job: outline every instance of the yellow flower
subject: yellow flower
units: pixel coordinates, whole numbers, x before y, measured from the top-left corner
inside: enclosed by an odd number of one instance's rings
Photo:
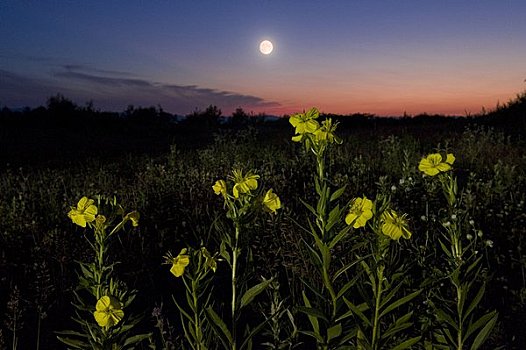
[[[313,133],[319,128],[319,124],[315,119],[319,117],[319,112],[316,108],[312,108],[311,110],[305,113],[298,113],[291,116],[289,120],[290,124],[295,127],[295,133],[298,134]],[[295,141],[293,137],[294,142]]]
[[[94,313],[94,317],[96,321],[100,327],[111,327],[118,324],[122,319],[124,317],[124,313],[122,309],[121,304],[119,300],[112,296],[103,296],[97,301],[96,306],[96,310]]]
[[[256,175],[249,171],[246,175],[243,175],[242,171],[234,169],[230,178],[234,181],[233,194],[236,199],[239,198],[240,193],[248,193],[252,190],[257,189],[258,185],[257,179],[259,179],[259,175]]]
[[[411,238],[412,234],[409,230],[406,218],[406,214],[399,216],[395,211],[391,210],[387,210],[383,212],[381,217],[382,221],[382,225],[381,229],[383,234],[389,237],[394,240],[399,240],[400,237],[407,239]]]
[[[339,144],[342,142],[334,133],[336,131],[337,125],[339,123],[333,123],[331,119],[328,119],[322,122],[322,126],[314,132],[315,140],[318,142],[322,141],[326,141],[328,143],[333,143],[335,142]]]
[[[185,254],[187,253],[187,248],[183,248],[177,257],[171,259],[172,267],[169,271],[176,277],[181,277],[184,273],[185,267],[189,265],[190,259],[189,255]]]
[[[98,211],[97,207],[93,204],[95,200],[89,199],[86,197],[82,197],[79,201],[76,208],[74,207],[68,212],[68,216],[72,221],[74,223],[82,227],[86,227],[87,223],[93,222]]]
[[[450,170],[451,166],[454,162],[455,158],[453,154],[447,154],[445,161],[443,156],[439,153],[435,153],[429,155],[421,160],[418,167],[419,170],[430,176],[434,176],[441,172],[445,172]]]
[[[216,257],[213,257],[205,247],[202,247],[201,250],[202,254],[205,258],[205,262],[206,266],[214,272],[216,272],[217,266],[217,262],[215,258]]]
[[[272,189],[269,189],[265,195],[264,200],[263,198],[263,203],[268,210],[273,213],[276,213],[276,210],[281,208],[281,203],[279,198],[275,193],[274,194]]]
[[[136,211],[129,212],[126,216],[127,219],[131,220],[133,228],[139,226],[140,213]]]
[[[95,219],[95,227],[102,230],[104,227],[107,220],[105,216],[103,215],[97,215]]]
[[[353,227],[356,228],[364,227],[367,221],[372,218],[373,214],[372,211],[373,205],[372,201],[368,199],[364,196],[363,198],[355,198],[351,204],[349,212],[345,218],[345,222],[349,225],[353,224]]]
[[[222,194],[225,198],[227,194],[227,186],[225,180],[217,180],[213,186],[212,187],[216,195]]]

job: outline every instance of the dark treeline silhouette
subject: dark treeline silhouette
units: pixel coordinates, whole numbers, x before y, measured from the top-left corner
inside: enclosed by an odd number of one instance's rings
[[[218,106],[210,105],[204,111],[196,110],[185,116],[177,116],[166,112],[160,107],[135,107],[131,105],[122,113],[101,111],[94,108],[91,101],[80,107],[63,95],[56,95],[47,100],[46,106],[14,110],[4,107],[0,110],[0,168],[9,163],[13,165],[26,165],[35,163],[82,159],[86,157],[119,157],[129,152],[156,153],[166,151],[173,143],[182,148],[205,146],[214,140],[214,134],[226,130],[233,132],[252,127],[265,137],[290,141],[291,131],[287,116],[278,117],[248,114],[240,106],[230,116],[224,116]],[[439,136],[462,131],[471,124],[490,126],[522,139],[526,129],[526,91],[504,105],[497,105],[493,111],[459,117],[423,114],[414,116],[392,117],[381,117],[371,114],[359,114],[341,115],[327,114],[321,117],[330,117],[339,122],[339,132],[343,135],[362,133],[381,135],[408,133],[423,137],[430,135]]]

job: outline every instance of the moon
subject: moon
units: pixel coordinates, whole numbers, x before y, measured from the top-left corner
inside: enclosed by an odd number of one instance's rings
[[[260,43],[259,48],[260,52],[265,55],[269,55],[273,50],[273,44],[269,40],[265,40]]]

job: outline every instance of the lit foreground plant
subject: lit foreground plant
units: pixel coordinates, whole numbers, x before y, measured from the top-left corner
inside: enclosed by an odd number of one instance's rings
[[[281,206],[281,201],[271,188],[263,195],[259,190],[259,176],[252,171],[245,172],[240,169],[234,169],[228,178],[217,180],[213,186],[214,193],[223,198],[227,218],[233,222],[233,230],[224,233],[221,239],[219,255],[226,261],[231,271],[231,289],[230,314],[228,318],[230,322],[230,328],[212,306],[206,306],[206,312],[208,321],[221,343],[225,349],[240,349],[251,348],[253,336],[261,330],[267,320],[252,328],[247,323],[243,337],[239,336],[239,327],[238,323],[242,309],[248,306],[253,300],[257,296],[269,286],[273,279],[265,279],[261,282],[249,288],[246,283],[248,275],[244,274],[239,263],[241,258],[250,256],[248,242],[249,226],[253,221],[257,212],[263,210],[274,214]]]
[[[426,342],[426,349],[467,349],[476,350],[486,341],[496,323],[498,315],[495,310],[481,315],[480,304],[485,292],[485,283],[482,262],[482,255],[478,253],[477,239],[465,230],[468,225],[468,213],[464,208],[462,192],[459,196],[457,178],[452,174],[452,166],[455,160],[454,154],[445,154],[435,153],[427,156],[420,161],[418,168],[433,181],[438,181],[447,203],[447,210],[442,222],[440,244],[441,248],[445,255],[446,269],[442,277],[450,282],[449,289],[439,289],[435,294],[435,300],[434,307],[439,326],[434,335],[434,343]]]
[[[212,305],[210,300],[211,296],[211,281],[213,277],[211,273],[216,271],[217,267],[216,255],[212,256],[204,246],[199,249],[183,248],[176,257],[168,253],[165,259],[165,263],[171,265],[170,271],[174,276],[183,280],[186,292],[186,300],[188,307],[184,307],[173,298],[175,303],[179,310],[185,338],[188,345],[191,349],[198,350],[203,350],[211,347],[212,340],[212,336],[205,312],[205,308]]]
[[[355,319],[358,329],[356,337],[352,342],[355,348],[376,350],[381,349],[391,349],[395,350],[408,349],[419,341],[422,337],[418,336],[407,338],[399,333],[413,326],[412,311],[408,311],[401,316],[394,316],[393,312],[401,308],[417,296],[422,290],[415,290],[405,296],[401,291],[407,283],[405,271],[408,267],[399,257],[399,238],[410,239],[412,235],[409,229],[406,214],[401,215],[391,208],[390,199],[388,195],[380,193],[374,202],[364,198],[355,200],[346,219],[347,223],[369,228],[364,237],[368,242],[370,254],[362,258],[358,256],[363,275],[367,278],[365,282],[361,280],[356,285],[360,298],[350,296],[344,297],[346,303],[350,310],[344,317],[351,316]],[[359,299],[365,300],[358,304]]]
[[[131,222],[132,226],[138,226],[139,213],[135,211],[127,213],[117,202],[115,198],[107,199],[97,196],[97,202],[84,196],[68,213],[68,217],[77,225],[84,228],[88,227],[93,233],[86,233],[86,238],[94,253],[92,262],[78,262],[81,270],[78,287],[74,292],[75,298],[74,304],[76,316],[72,318],[80,327],[81,331],[59,331],[58,339],[72,349],[95,349],[99,350],[122,349],[132,349],[141,341],[150,337],[150,334],[144,334],[132,335],[131,329],[139,322],[140,317],[133,316],[126,311],[135,297],[137,291],[128,289],[125,284],[113,277],[113,269],[117,262],[110,262],[108,251],[111,240],[116,233],[124,228],[127,223]],[[108,216],[102,215],[98,209],[103,207],[112,211]]]
[[[402,236],[408,239],[410,235],[404,217],[389,209],[388,202],[382,203],[381,210],[375,210],[375,204],[366,197],[356,198],[343,206],[337,203],[345,190],[344,186],[333,191],[326,167],[326,157],[332,146],[342,142],[335,133],[337,126],[330,118],[318,123],[319,112],[315,107],[307,112],[296,114],[290,117],[290,122],[295,128],[296,135],[291,140],[303,143],[306,151],[315,155],[316,169],[314,180],[315,190],[318,198],[315,206],[303,202],[315,220],[308,219],[308,228],[303,228],[311,237],[302,240],[321,283],[321,289],[311,282],[303,281],[307,288],[303,293],[304,306],[297,308],[307,315],[311,326],[311,330],[301,332],[315,339],[318,349],[379,349],[386,344],[397,349],[405,349],[417,342],[419,338],[408,339],[395,347],[391,338],[397,332],[410,326],[410,314],[396,320],[386,333],[381,335],[380,319],[416,296],[418,291],[399,299],[394,298],[402,283],[389,290],[390,282],[384,274],[390,239],[397,240]],[[371,253],[364,257],[360,257],[357,252],[364,247],[365,240],[359,236],[350,234],[366,226],[367,222],[374,217],[373,229],[375,235],[370,244]],[[347,298],[356,285],[366,301],[356,305]],[[345,242],[346,256],[356,256],[355,260],[345,262],[333,252]],[[358,264],[362,265],[367,281],[360,280],[361,275],[351,273],[351,268]],[[372,298],[365,290],[368,284],[372,289]],[[365,315],[367,310],[374,310],[369,317]],[[368,263],[367,258],[374,260]]]

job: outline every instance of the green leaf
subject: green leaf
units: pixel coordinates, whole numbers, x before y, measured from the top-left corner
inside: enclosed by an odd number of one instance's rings
[[[150,333],[146,334],[142,334],[136,335],[126,338],[125,343],[124,341],[123,347],[125,347],[129,345],[135,344],[140,342],[151,337],[152,334]]]
[[[318,334],[314,332],[308,331],[300,331],[298,332],[309,336],[315,339],[319,343],[323,343],[324,341],[322,337]]]
[[[472,311],[476,308],[483,296],[485,292],[485,287],[486,286],[482,285],[477,294],[469,306],[465,314],[464,313],[463,321],[465,321]]]
[[[464,336],[464,339],[468,339],[470,335],[480,328],[487,324],[489,321],[494,315],[495,311],[486,314],[482,316],[476,321],[474,323],[470,323]]]
[[[80,340],[79,340],[57,336],[57,339],[63,343],[74,348],[75,349],[84,349],[88,348],[88,344]]]
[[[308,312],[306,311],[302,311],[307,314],[309,320],[312,326],[313,330],[317,337],[321,338],[320,330],[319,325],[318,318],[320,314],[323,316],[323,313],[319,312],[314,312],[312,308],[311,304],[305,292],[306,291],[302,291],[302,295],[304,303]]]
[[[331,249],[339,243],[342,239],[346,237],[349,231],[351,230],[352,226],[350,225],[345,227],[336,235],[334,237],[329,244],[329,248]]]
[[[345,192],[346,186],[345,184],[344,186],[340,188],[333,193],[330,198],[330,202],[332,202],[336,200]]]
[[[411,338],[399,344],[392,349],[393,350],[401,350],[410,348],[410,347],[418,342],[421,338],[421,336],[416,336],[418,337]]]
[[[341,323],[339,323],[327,329],[327,342],[328,344],[331,340],[336,338],[340,336],[342,332],[342,327]]]
[[[206,308],[206,313],[209,323],[212,327],[214,331],[218,336],[222,343],[225,349],[229,349],[233,343],[232,336],[226,325],[223,321],[211,307]]]
[[[380,318],[382,317],[394,309],[406,303],[411,300],[419,294],[421,293],[421,290],[418,290],[404,297],[399,299],[388,306],[382,311],[379,317]]]
[[[488,314],[493,314],[493,316],[490,320],[482,329],[476,337],[472,345],[471,350],[476,350],[485,342],[491,331],[494,327],[498,317],[498,315],[495,310]]]
[[[302,203],[312,214],[317,215],[316,210],[309,204],[300,198],[300,200]]]
[[[220,256],[224,258],[227,262],[230,266],[231,264],[231,260],[229,252],[226,249],[226,245],[224,241],[222,241],[220,245]]]
[[[371,324],[370,320],[362,313],[369,308],[366,303],[363,303],[357,306],[355,305],[344,297],[344,300],[347,305],[355,315],[359,317],[364,323],[370,327],[372,327],[372,322]]]
[[[440,322],[445,322],[449,324],[450,324],[457,332],[459,328],[457,324],[452,318],[452,317],[441,309],[436,309],[435,312],[437,317]]]
[[[334,225],[339,222],[341,214],[341,210],[338,204],[337,206],[335,207],[330,211],[326,226],[325,228],[326,232],[329,232]]]
[[[266,289],[273,280],[272,277],[271,279],[265,280],[262,282],[252,287],[246,291],[243,295],[241,299],[240,308],[242,308],[247,305],[251,303],[254,298]]]

